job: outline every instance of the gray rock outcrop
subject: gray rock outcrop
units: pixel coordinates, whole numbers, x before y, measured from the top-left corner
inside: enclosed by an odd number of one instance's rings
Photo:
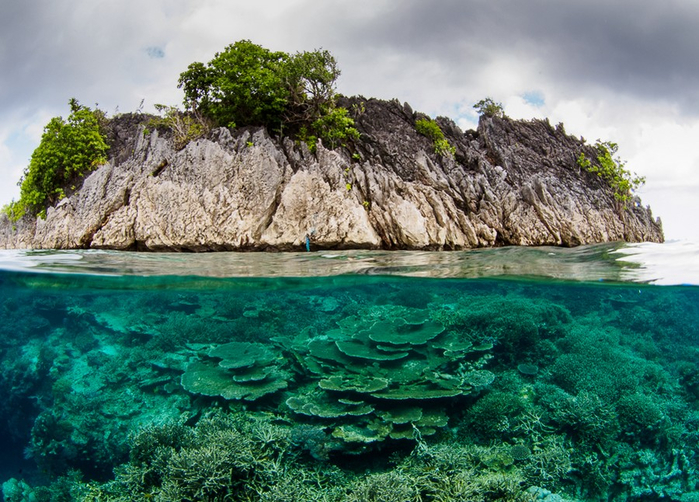
[[[345,148],[330,150],[319,144],[314,154],[303,144],[271,137],[263,127],[231,131],[222,127],[176,151],[168,131],[146,131],[138,115],[112,119],[110,161],[86,177],[81,189],[48,210],[46,219],[23,218],[13,225],[4,215],[0,217],[0,248],[95,248],[200,251],[225,250],[301,250],[308,234],[314,248],[458,249],[500,245],[574,245],[611,241],[663,241],[662,226],[638,200],[624,208],[615,200],[611,189],[596,176],[579,170],[575,159],[582,150],[594,159],[595,149],[545,121],[514,121],[507,118],[481,118],[477,131],[462,132],[452,121],[437,119],[456,155],[436,155],[431,141],[415,132],[415,120],[421,116],[400,103],[352,98],[341,103],[351,111],[362,137]]]

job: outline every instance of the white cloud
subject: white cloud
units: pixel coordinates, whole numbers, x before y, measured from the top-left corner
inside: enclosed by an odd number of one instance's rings
[[[592,144],[598,139],[615,141],[619,144],[619,157],[626,162],[626,169],[646,177],[646,184],[637,192],[644,204],[652,207],[654,216],[662,217],[666,238],[699,237],[699,220],[695,217],[697,201],[699,201],[699,151],[693,146],[699,134],[699,119],[683,116],[671,107],[613,96],[604,100],[587,100],[561,101],[554,104],[550,112],[551,122],[564,121],[568,133],[584,137]]]
[[[516,95],[506,98],[502,104],[504,109],[507,110],[507,115],[515,119],[523,119],[527,120],[535,118],[544,118],[541,106],[538,106],[528,101],[521,95]]]
[[[0,185],[0,207],[1,207],[13,200],[19,199],[19,188],[17,184],[23,172],[26,162],[22,162],[17,159],[17,151],[20,149],[14,149],[12,144],[9,140],[7,131],[3,129],[0,133],[0,171],[3,181]]]
[[[182,98],[176,79],[192,61],[206,62],[230,43],[246,38],[272,49],[292,52],[323,47],[334,53],[343,72],[338,88],[341,93],[407,101],[417,111],[454,118],[463,129],[476,127],[477,118],[471,105],[487,96],[503,103],[506,113],[515,118],[549,117],[552,124],[563,122],[568,132],[593,142],[597,139],[617,141],[628,168],[648,177],[641,195],[663,219],[669,237],[692,225],[678,223],[691,205],[699,180],[699,154],[693,150],[699,131],[699,56],[698,7],[676,0],[662,5],[649,0],[589,1],[583,4],[553,3],[546,0],[484,2],[477,0],[445,0],[431,5],[418,0],[359,0],[349,3],[302,0],[259,0],[255,3],[226,0],[124,0],[117,3],[76,0],[69,5],[45,0],[7,4],[0,22],[0,90],[0,205],[17,196],[16,182],[40,138],[43,127],[52,116],[67,115],[67,100],[73,96],[90,107],[96,103],[109,112],[134,110],[144,98],[147,112],[156,103],[179,105]],[[624,12],[624,24],[613,22]]]

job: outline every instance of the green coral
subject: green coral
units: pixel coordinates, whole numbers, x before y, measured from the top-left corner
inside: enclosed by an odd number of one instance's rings
[[[217,500],[231,493],[259,494],[263,487],[271,485],[270,481],[278,476],[277,463],[291,456],[289,434],[287,429],[274,426],[267,421],[220,414],[213,414],[200,421],[198,425],[188,433],[183,433],[180,426],[165,425],[158,428],[148,428],[131,440],[138,454],[132,453],[131,462],[117,470],[115,481],[104,484],[102,490],[106,500],[119,500],[124,493],[140,499],[167,500]]]
[[[346,500],[353,502],[402,502],[421,501],[420,491],[415,479],[399,472],[391,471],[386,473],[368,475],[364,480],[357,482],[354,486],[351,494]]]
[[[31,479],[7,481],[5,498],[34,497],[38,500],[165,500],[230,498],[236,500],[336,500],[401,497],[428,500],[529,500],[553,494],[588,500],[690,500],[697,488],[699,417],[696,408],[694,359],[697,335],[697,297],[691,288],[622,287],[571,283],[542,286],[534,281],[423,281],[382,277],[276,281],[235,279],[201,293],[188,278],[187,287],[137,286],[121,290],[83,291],[65,278],[32,276],[19,288],[4,283],[0,321],[8,328],[0,370],[1,414],[13,442],[28,444],[27,454],[47,475],[51,486],[31,486]],[[251,399],[228,399],[188,391],[179,384],[184,374],[203,365],[229,385],[253,387],[282,380],[288,387]],[[343,348],[343,341],[360,345],[366,358]],[[52,288],[29,288],[39,282]]]
[[[526,411],[528,407],[527,402],[519,396],[513,394],[509,392],[497,391],[492,391],[481,398],[469,409],[466,415],[466,422],[468,425],[468,429],[484,437],[491,437],[508,432],[511,427],[514,427],[517,417]]]
[[[465,446],[459,444],[431,446],[420,440],[412,453],[394,457],[395,467],[379,473],[351,474],[331,465],[307,464],[297,456],[294,432],[285,427],[272,424],[268,418],[215,413],[204,418],[186,434],[180,430],[182,426],[171,424],[148,428],[133,438],[131,447],[139,448],[140,454],[131,454],[131,461],[116,468],[114,480],[100,484],[72,480],[69,486],[70,492],[84,500],[123,501],[136,499],[161,501],[176,500],[217,500],[232,496],[237,500],[282,501],[286,500],[371,501],[442,500],[498,500],[529,501],[523,472],[509,464],[496,466],[487,460],[503,453],[502,448]],[[21,485],[22,490],[32,490],[29,486]]]
[[[661,430],[665,417],[657,401],[649,396],[639,393],[623,395],[616,404],[616,409],[619,415],[619,420],[623,425],[625,434],[632,437],[635,444],[652,444],[656,435]]]
[[[286,373],[273,363],[276,355],[264,345],[246,342],[230,342],[208,350],[206,358],[201,361],[194,361],[188,364],[181,380],[182,387],[190,392],[210,396],[219,396],[225,399],[252,401],[286,388],[288,385]]]
[[[327,424],[335,428],[338,437],[346,440],[370,442],[390,438],[414,438],[413,427],[400,427],[409,422],[425,434],[433,434],[436,427],[443,427],[448,422],[435,419],[429,410],[435,410],[438,404],[429,406],[425,403],[468,394],[487,387],[494,381],[494,374],[482,368],[487,362],[488,351],[481,353],[472,349],[471,343],[457,343],[441,322],[431,319],[428,310],[389,305],[361,309],[357,314],[344,317],[337,321],[338,328],[308,340],[300,340],[293,349],[304,355],[299,360],[317,383],[317,390],[290,397],[285,403],[296,413],[328,419],[338,419]],[[396,417],[405,416],[405,409],[410,409],[415,419],[406,421]],[[376,428],[375,417],[388,425]],[[429,424],[422,419],[427,416],[431,417]]]
[[[605,449],[609,447],[609,442],[619,433],[619,426],[614,408],[601,400],[599,396],[591,392],[583,391],[575,396],[569,396],[552,404],[552,415],[554,420],[573,437],[579,441],[599,446]]]

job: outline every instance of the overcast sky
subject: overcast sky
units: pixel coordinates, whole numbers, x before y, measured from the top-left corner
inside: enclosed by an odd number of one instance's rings
[[[19,196],[17,183],[50,117],[69,115],[68,100],[72,97],[89,106],[97,104],[111,115],[136,110],[143,99],[143,111],[153,112],[153,104],[181,105],[182,95],[176,84],[179,75],[193,61],[208,62],[216,53],[237,40],[248,39],[269,49],[291,52],[323,48],[333,52],[342,71],[337,90],[343,94],[406,101],[417,111],[453,118],[463,129],[475,128],[477,118],[471,105],[487,95],[502,103],[508,116],[525,119],[549,117],[552,123],[564,122],[567,131],[592,143],[597,139],[616,141],[629,169],[648,178],[639,195],[663,221],[667,239],[699,238],[699,146],[699,2],[688,0],[421,0],[255,0],[4,0],[0,28],[0,206]]]

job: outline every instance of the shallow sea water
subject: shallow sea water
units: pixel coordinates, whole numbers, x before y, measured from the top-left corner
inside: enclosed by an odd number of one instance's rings
[[[0,476],[5,500],[350,500],[360,501],[459,500],[699,500],[699,246],[680,242],[661,245],[603,245],[574,248],[508,248],[447,253],[346,251],[276,254],[158,254],[107,252],[0,251]]]

